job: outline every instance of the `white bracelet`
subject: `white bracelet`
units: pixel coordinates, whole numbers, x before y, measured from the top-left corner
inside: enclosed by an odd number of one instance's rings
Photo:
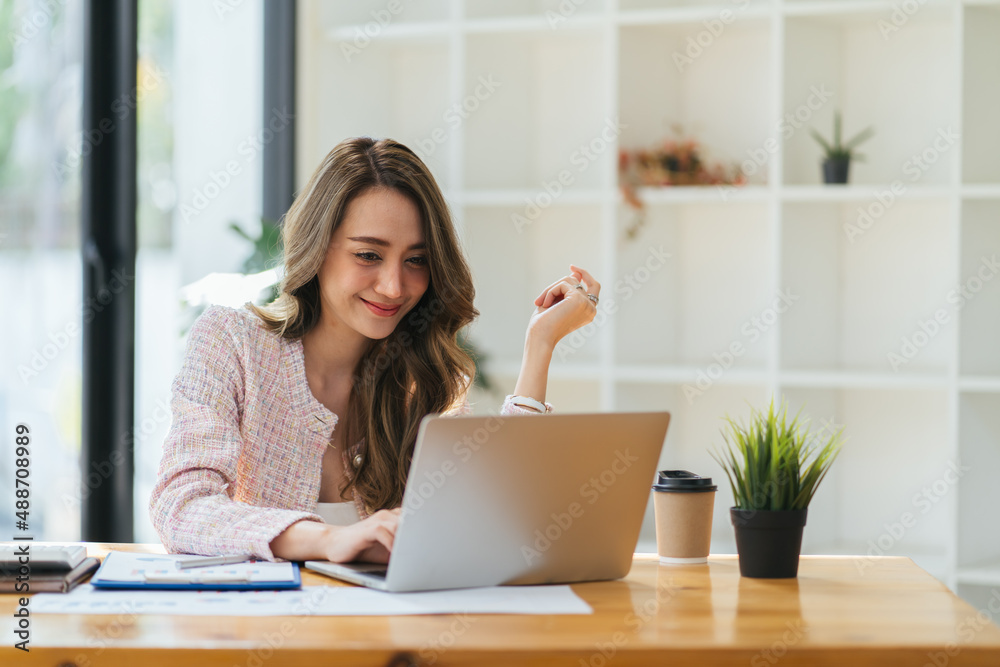
[[[547,409],[544,404],[530,397],[515,395],[510,398],[512,404],[521,407],[530,408],[539,413],[546,413]]]

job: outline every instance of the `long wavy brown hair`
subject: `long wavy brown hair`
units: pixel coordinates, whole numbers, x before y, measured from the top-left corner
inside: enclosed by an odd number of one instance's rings
[[[375,140],[365,137],[346,140],[335,147],[315,171],[286,214],[282,230],[284,273],[278,298],[266,307],[251,306],[269,329],[288,339],[300,338],[320,321],[321,306],[318,274],[333,235],[353,198],[370,188],[390,188],[410,198],[420,213],[430,272],[429,286],[421,299],[387,338],[372,342],[355,369],[341,443],[361,443],[362,462],[354,476],[341,487],[342,495],[352,488],[370,512],[400,506],[420,421],[426,414],[445,412],[460,406],[475,377],[474,362],[456,341],[459,331],[479,315],[473,304],[475,292],[471,273],[461,250],[447,204],[432,174],[418,156],[407,147],[390,139]]]

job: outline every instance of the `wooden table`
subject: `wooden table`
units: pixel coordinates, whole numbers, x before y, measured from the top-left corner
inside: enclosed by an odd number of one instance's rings
[[[988,621],[1000,618],[1000,591],[996,595],[996,612],[986,609],[982,615],[906,558],[803,557],[797,580],[757,580],[740,578],[735,556],[713,556],[707,566],[660,566],[655,555],[637,554],[629,575],[623,580],[573,585],[576,592],[594,608],[594,615],[516,616],[509,615],[350,617],[194,617],[138,615],[108,616],[37,615],[31,618],[31,652],[14,650],[12,635],[5,629],[0,665],[104,666],[215,665],[235,666],[390,665],[565,665],[595,667],[610,665],[825,666],[850,667],[911,665],[915,667],[1000,666],[1000,628]],[[91,556],[103,556],[109,548],[162,553],[159,545],[87,545]],[[17,600],[14,595],[0,595],[0,612],[9,628]],[[303,571],[303,585],[343,585],[320,575]]]

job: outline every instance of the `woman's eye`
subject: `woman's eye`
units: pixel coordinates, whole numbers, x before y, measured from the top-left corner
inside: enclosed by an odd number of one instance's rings
[[[426,266],[428,262],[426,256],[416,256],[409,259],[409,261],[418,266]]]
[[[355,253],[356,257],[364,261],[371,262],[376,261],[380,258],[377,254],[369,252],[361,252],[359,253]]]

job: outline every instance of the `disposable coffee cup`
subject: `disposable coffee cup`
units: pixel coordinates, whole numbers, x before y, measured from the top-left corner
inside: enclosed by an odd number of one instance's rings
[[[711,478],[703,477],[685,470],[667,470],[657,472],[657,481],[652,487],[654,494],[654,505],[657,546],[661,564],[689,564],[706,563],[710,550],[713,509],[717,486],[713,484]]]

